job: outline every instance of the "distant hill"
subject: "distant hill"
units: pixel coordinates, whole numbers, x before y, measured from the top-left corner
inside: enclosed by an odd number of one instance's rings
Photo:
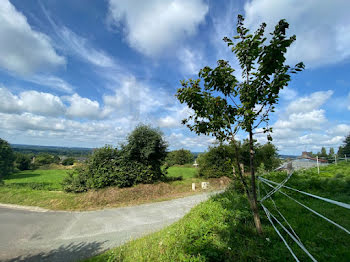
[[[28,154],[32,154],[47,153],[55,155],[72,156],[78,157],[79,156],[85,156],[90,154],[93,150],[92,148],[69,147],[47,146],[29,145],[17,144],[11,144],[11,148],[12,147],[14,151]]]
[[[282,159],[286,159],[288,158],[292,159],[295,159],[299,156],[291,155],[280,155],[278,156]]]

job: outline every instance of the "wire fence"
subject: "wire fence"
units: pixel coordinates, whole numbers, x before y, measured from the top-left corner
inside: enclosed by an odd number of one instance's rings
[[[283,230],[300,248],[312,261],[317,261],[304,245],[296,232],[285,217],[281,212],[273,198],[274,195],[278,192],[285,196],[289,199],[321,218],[337,227],[339,229],[350,235],[350,230],[339,224],[329,218],[297,200],[281,189],[292,191],[312,198],[330,203],[349,210],[350,208],[350,204],[315,195],[292,187],[286,186],[286,184],[293,175],[294,169],[293,163],[290,163],[282,168],[287,170],[287,176],[283,181],[279,183],[269,180],[262,176],[258,176],[258,193],[259,201],[270,223],[289,251],[295,260],[296,261],[300,261],[288,243],[286,239],[280,231]],[[280,218],[280,221],[266,206],[264,201],[271,200],[273,208]],[[346,157],[342,159],[335,159],[334,164],[341,160],[349,161]],[[317,161],[316,165],[319,172],[319,161]],[[261,198],[261,191],[265,193]],[[270,188],[269,192],[266,187]]]

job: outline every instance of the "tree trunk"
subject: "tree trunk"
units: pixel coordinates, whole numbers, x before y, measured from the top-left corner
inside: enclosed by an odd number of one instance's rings
[[[250,155],[250,161],[251,181],[251,193],[252,191],[251,200],[251,208],[253,212],[254,220],[255,225],[258,233],[261,234],[262,232],[262,228],[259,214],[258,209],[257,201],[256,186],[255,172],[254,163],[254,147],[253,134],[252,130],[249,130],[249,135]]]

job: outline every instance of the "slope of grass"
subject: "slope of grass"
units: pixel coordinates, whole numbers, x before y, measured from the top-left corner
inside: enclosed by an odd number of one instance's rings
[[[63,189],[61,183],[63,179],[69,171],[67,170],[27,170],[13,174],[4,180],[6,186],[10,188],[22,188],[48,190],[57,190],[59,191]]]
[[[192,209],[190,213],[176,223],[158,232],[133,241],[102,254],[86,261],[217,261],[295,261],[268,221],[262,210],[260,210],[264,231],[263,236],[257,235],[246,198],[241,194],[230,189],[222,194],[216,196]],[[318,261],[350,261],[350,236],[333,225],[323,220],[277,192],[273,197],[281,213],[286,217],[297,233],[305,246]],[[350,204],[350,164],[343,163],[336,166],[330,166],[322,169],[321,176],[317,175],[315,169],[294,174],[288,185],[345,202]],[[350,230],[350,211],[346,209],[298,194],[292,196]],[[301,261],[311,261],[292,240],[282,233]],[[272,180],[280,181],[285,177],[285,173],[275,173],[265,176]],[[273,214],[278,215],[271,202],[266,200],[265,204]],[[284,192],[292,193],[284,189]]]
[[[117,207],[166,200],[187,196],[193,194],[203,192],[198,186],[202,180],[194,177],[196,172],[195,168],[183,167],[178,166],[169,168],[169,177],[175,177],[182,176],[184,180],[164,183],[160,182],[153,184],[143,185],[139,185],[129,188],[121,188],[113,187],[97,190],[91,190],[88,192],[78,194],[62,192],[61,182],[69,170],[44,170],[24,171],[16,173],[5,179],[5,185],[0,187],[0,203],[24,205],[37,206],[44,208],[56,210],[91,210],[109,207]],[[210,179],[211,190],[221,189],[229,183],[229,179]],[[197,184],[197,189],[194,193],[190,187],[193,182]]]

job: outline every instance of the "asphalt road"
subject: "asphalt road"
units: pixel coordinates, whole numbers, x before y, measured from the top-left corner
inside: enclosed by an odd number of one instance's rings
[[[41,212],[0,207],[0,261],[77,261],[84,258],[90,257],[107,249],[117,246],[129,240],[160,229],[176,221],[182,217],[194,206],[200,202],[208,198],[210,194],[201,194],[173,200],[130,207],[83,212],[59,212],[53,211]]]

